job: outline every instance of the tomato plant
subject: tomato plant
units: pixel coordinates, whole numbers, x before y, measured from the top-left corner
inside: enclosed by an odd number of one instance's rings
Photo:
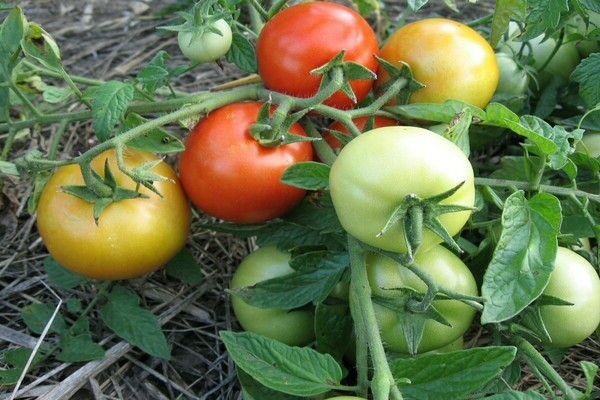
[[[438,283],[461,294],[470,295],[477,295],[478,291],[476,282],[469,268],[454,253],[439,245],[425,251],[419,252],[415,258],[415,262]],[[430,319],[426,321],[421,341],[418,348],[418,353],[439,349],[460,339],[471,325],[475,313],[475,309],[465,304],[455,300],[440,300],[432,302],[432,306],[449,322],[450,327]],[[421,279],[408,269],[389,258],[372,253],[367,257],[366,266],[373,295],[385,296],[387,290],[405,287],[424,293],[427,287]],[[375,312],[382,338],[387,348],[392,351],[404,354],[408,354],[408,346],[403,333],[403,315],[394,310],[375,303]]]
[[[338,396],[334,397],[331,397],[325,400],[367,400],[365,399],[360,397],[350,396]]]
[[[489,44],[478,32],[461,23],[441,18],[429,18],[406,24],[400,28],[387,39],[380,51],[380,57],[391,63],[405,62],[410,66],[415,79],[426,87],[410,94],[409,103],[440,103],[450,99],[462,100],[478,107],[485,107],[490,100],[496,89],[499,74],[493,48]],[[375,86],[380,86],[390,78],[387,72],[380,66]]]
[[[529,83],[529,76],[527,73],[526,69],[519,65],[512,55],[507,53],[498,52],[496,55],[496,59],[499,70],[499,76],[498,85],[494,94],[500,94],[512,96],[519,96],[524,95],[527,91]]]
[[[600,52],[600,41],[596,38],[587,39],[588,34],[596,29],[600,28],[600,13],[592,11],[589,11],[589,24],[587,27],[581,15],[577,14],[569,21],[570,23],[567,27],[567,32],[579,34],[583,37],[576,40],[575,45],[582,59],[593,53]]]
[[[155,184],[161,196],[143,187],[139,192],[149,197],[122,200],[109,205],[101,212],[97,225],[94,219],[93,204],[75,196],[63,192],[62,187],[68,185],[83,185],[83,179],[79,165],[63,166],[56,170],[44,188],[38,203],[37,220],[38,231],[51,256],[62,266],[80,275],[91,278],[112,280],[132,278],[156,270],[172,258],[185,244],[190,227],[191,213],[188,201],[175,173],[167,163],[160,162],[151,171],[169,179]],[[102,174],[106,160],[119,186],[133,190],[137,185],[118,169],[114,149],[99,154],[90,165],[97,173]],[[158,161],[156,157],[149,153],[128,149],[124,153],[124,164],[130,168],[149,162]]]
[[[225,55],[231,46],[232,42],[232,30],[228,23],[223,18],[210,23],[210,28],[200,32],[188,31],[180,31],[177,36],[179,48],[184,55],[190,60],[199,63],[204,63],[216,60]]]
[[[577,143],[576,149],[579,151],[584,152],[588,154],[593,157],[597,157],[600,156],[600,132],[588,131],[583,136],[580,142]]]
[[[365,19],[350,8],[338,4],[326,2],[308,2],[291,6],[278,13],[263,26],[256,43],[257,62],[259,75],[268,89],[298,97],[309,97],[316,94],[322,78],[309,72],[325,64],[344,49],[344,60],[360,64],[374,72],[377,68],[377,62],[374,56],[378,51],[378,41],[372,29]],[[366,97],[373,84],[372,80],[361,79],[351,81],[350,85],[358,102]],[[336,92],[323,103],[338,108],[350,108],[356,104],[342,92]]]
[[[312,146],[307,142],[299,142],[270,147],[261,146],[249,133],[249,128],[255,122],[262,103],[256,102],[230,104],[213,111],[199,121],[185,140],[185,149],[179,156],[179,172],[184,189],[194,205],[206,213],[225,220],[242,223],[253,223],[262,222],[282,215],[296,205],[304,196],[306,191],[280,183],[280,178],[284,170],[294,163],[311,160],[313,156]],[[290,132],[297,135],[306,135],[298,123],[291,127]]]
[[[391,118],[380,116],[374,116],[372,124],[372,128],[376,128],[388,126],[393,126],[400,125],[398,121]],[[323,139],[329,144],[334,151],[338,150],[342,147],[342,143],[337,138],[327,131],[322,134]],[[350,137],[350,134],[344,125],[337,121],[335,121],[328,126],[328,130],[340,132]],[[358,117],[352,120],[357,128],[362,132],[368,120],[368,117]]]
[[[243,329],[264,335],[290,345],[300,346],[308,344],[314,340],[314,314],[310,309],[295,310],[291,311],[273,308],[260,308],[249,305],[240,297],[232,296],[231,303],[236,317]],[[259,282],[293,273],[293,269],[289,266],[290,254],[279,250],[275,246],[261,247],[244,258],[234,273],[231,279],[230,288],[235,289],[253,285]]]
[[[443,200],[442,204],[455,204],[470,207],[474,204],[473,170],[469,161],[459,148],[448,140],[428,130],[415,127],[398,126],[378,128],[365,133],[354,139],[342,149],[331,169],[330,180],[331,197],[339,220],[348,233],[367,244],[390,251],[405,252],[407,248],[404,239],[404,229],[399,223],[383,234],[379,235],[394,212],[407,195],[414,194],[422,198],[439,195],[465,182],[454,194]],[[470,216],[469,210],[442,214],[439,219],[451,236],[457,234]],[[421,246],[425,250],[443,240],[428,229],[424,229]]]
[[[555,263],[548,284],[542,294],[558,298],[573,304],[571,305],[540,305],[541,318],[551,340],[544,344],[554,347],[568,347],[576,345],[591,335],[600,323],[600,279],[596,270],[587,260],[570,249],[559,246]]]

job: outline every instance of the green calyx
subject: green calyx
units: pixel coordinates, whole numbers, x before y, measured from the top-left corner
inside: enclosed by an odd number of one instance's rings
[[[215,0],[208,0],[206,1],[201,1],[195,4],[190,12],[182,12],[176,13],[186,21],[179,25],[166,26],[158,27],[160,29],[177,32],[188,32],[192,33],[192,40],[201,37],[207,33],[213,33],[222,36],[223,34],[218,28],[214,26],[215,22],[222,19],[226,19],[230,17],[230,13],[222,9]]]

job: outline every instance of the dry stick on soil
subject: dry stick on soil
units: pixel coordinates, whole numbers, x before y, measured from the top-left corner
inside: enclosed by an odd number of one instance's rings
[[[104,358],[101,360],[89,362],[68,377],[59,384],[43,395],[38,397],[38,400],[54,400],[63,398],[67,398],[75,394],[81,388],[88,383],[89,379],[95,376],[112,365],[128,353],[133,348],[130,344],[123,341],[115,345],[106,352]],[[165,324],[171,320],[203,294],[210,289],[210,285],[202,285],[192,294],[176,303],[169,309],[162,313],[158,318],[161,325]],[[14,394],[17,396],[24,394],[24,390]],[[27,386],[27,390],[32,389]]]

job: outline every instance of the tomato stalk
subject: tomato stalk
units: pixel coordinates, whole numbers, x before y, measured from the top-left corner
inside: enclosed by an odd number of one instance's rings
[[[396,384],[388,363],[379,330],[371,298],[371,290],[368,280],[365,264],[365,251],[359,241],[348,234],[348,247],[351,268],[350,301],[352,315],[354,319],[357,339],[357,357],[361,345],[367,344],[372,360],[374,372],[371,388],[375,400],[386,400],[390,398],[396,400],[403,399],[401,392]],[[357,365],[361,387],[364,387],[368,366],[365,362],[365,354],[360,352],[360,357],[357,361]]]
[[[600,203],[600,195],[591,193],[578,189],[568,188],[542,184],[537,186],[530,182],[518,181],[480,177],[475,177],[474,181],[476,185],[481,186],[501,187],[528,190],[538,190],[541,192],[545,192],[561,196],[573,196],[582,197]]]

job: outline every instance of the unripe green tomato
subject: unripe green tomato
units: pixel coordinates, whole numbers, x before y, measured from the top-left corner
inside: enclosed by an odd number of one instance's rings
[[[460,294],[474,296],[478,295],[478,289],[474,276],[466,265],[451,251],[439,244],[426,251],[417,253],[415,260],[416,264],[436,282],[441,285]],[[475,309],[457,300],[435,300],[432,304],[441,315],[450,323],[451,327],[442,324],[431,319],[426,321],[421,342],[418,347],[417,354],[441,348],[459,339],[471,325],[475,313]],[[373,295],[385,296],[389,289],[408,287],[422,293],[426,291],[426,284],[412,272],[389,258],[378,255],[370,252],[366,259],[367,274]],[[402,332],[401,321],[402,316],[397,312],[374,302],[375,313],[382,339],[389,351],[408,354],[408,346]]]
[[[542,320],[551,339],[551,343],[543,343],[548,346],[565,348],[576,345],[592,334],[600,323],[600,279],[596,270],[587,260],[570,249],[559,247],[557,253],[555,264],[548,283],[542,294],[558,298],[574,304],[564,306],[550,305],[540,306],[540,313]]]
[[[271,308],[259,308],[248,304],[241,298],[234,295],[231,299],[233,311],[237,319],[244,330],[260,334],[275,339],[292,346],[303,346],[312,342],[315,338],[314,327],[314,315],[312,311],[304,309],[291,311]],[[290,255],[286,252],[281,251],[274,246],[266,246],[255,251],[244,258],[232,277],[230,287],[234,289],[252,285],[265,280],[289,274],[294,271],[289,265]]]
[[[567,26],[568,33],[578,33],[585,37],[591,31],[600,27],[600,13],[598,13],[588,10],[589,14],[589,25],[587,28],[583,19],[579,14],[575,15]],[[591,53],[600,52],[600,41],[593,39],[582,39],[575,42],[576,47],[582,59],[588,57]]]
[[[200,36],[194,37],[194,33],[187,31],[180,31],[178,34],[178,44],[182,53],[190,60],[199,63],[204,63],[214,61],[225,55],[231,46],[232,42],[232,33],[231,28],[225,20],[221,19],[213,22],[211,26],[219,30],[222,35],[209,31],[207,31]]]
[[[495,54],[499,70],[499,79],[495,94],[499,94],[515,96],[519,96],[526,93],[529,83],[529,77],[525,69],[518,65],[516,61],[512,55],[507,53],[499,52]]]
[[[577,151],[586,153],[592,157],[596,157],[600,156],[600,132],[587,131],[583,136],[580,142],[577,143],[576,148]]]

